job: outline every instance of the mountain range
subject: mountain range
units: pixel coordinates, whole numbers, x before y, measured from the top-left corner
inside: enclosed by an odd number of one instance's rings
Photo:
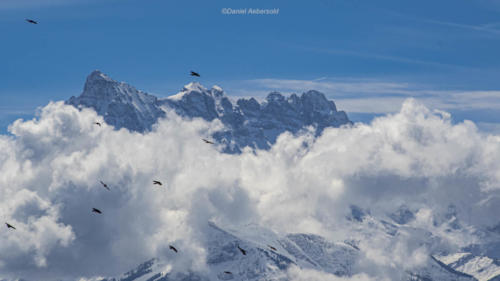
[[[166,111],[173,110],[179,115],[186,118],[202,118],[207,121],[220,120],[226,128],[215,133],[211,137],[217,142],[224,145],[224,152],[239,153],[245,147],[268,149],[282,132],[288,131],[295,134],[309,126],[313,126],[318,136],[326,127],[338,127],[352,124],[347,115],[344,111],[338,111],[334,102],[327,99],[324,94],[313,90],[305,92],[299,96],[295,94],[286,97],[277,92],[272,92],[261,103],[254,98],[247,99],[241,98],[234,101],[218,85],[208,89],[196,82],[190,83],[182,88],[179,93],[163,98],[158,98],[137,89],[124,82],[117,82],[96,69],[87,78],[83,91],[80,96],[70,98],[66,103],[79,107],[87,107],[92,108],[103,117],[106,123],[113,126],[117,129],[125,128],[132,131],[145,132],[152,130],[158,119],[166,116]]]
[[[231,99],[218,85],[208,89],[196,82],[189,83],[176,94],[159,98],[139,90],[123,82],[118,82],[99,71],[94,71],[88,76],[81,96],[69,98],[67,103],[79,108],[86,107],[94,109],[110,125],[116,128],[144,133],[153,130],[156,122],[161,118],[168,118],[167,111],[172,111],[185,118],[201,118],[207,121],[219,120],[225,127],[210,137],[223,146],[223,153],[240,153],[246,146],[255,149],[269,149],[280,134],[286,131],[296,134],[308,127],[313,127],[317,136],[326,128],[352,125],[345,112],[337,110],[334,102],[329,100],[320,92],[312,90],[299,95],[293,94],[287,97],[277,92],[272,92],[262,101],[252,98]],[[361,272],[357,265],[362,256],[358,239],[338,240],[305,233],[278,234],[269,229],[252,224],[241,226],[222,226],[209,221],[205,241],[207,271],[202,273],[189,270],[178,270],[166,266],[169,261],[153,257],[136,268],[120,276],[99,279],[103,281],[218,280],[290,280],[287,271],[294,267],[329,273],[339,277],[349,278]],[[401,270],[398,280],[441,281],[466,280],[500,280],[500,232],[496,229],[481,230],[480,237],[486,237],[483,244],[473,244],[456,251],[437,247],[428,255],[425,263],[411,270]],[[411,225],[417,210],[411,210],[403,206],[397,212],[381,217],[372,216],[369,211],[356,206],[351,206],[351,214],[345,219],[352,227],[351,231],[359,237],[368,239],[374,235],[380,235],[389,239],[396,239],[409,233],[415,233],[430,241],[437,239],[434,234]],[[451,231],[466,231],[452,211],[435,220],[437,224],[449,227]],[[246,254],[242,255],[238,247],[245,248]],[[177,255],[183,255],[182,248]]]
[[[293,267],[318,271],[331,274],[340,278],[349,278],[360,272],[357,263],[363,256],[356,240],[333,241],[317,235],[301,233],[285,234],[280,235],[266,228],[251,224],[236,227],[232,226],[221,226],[209,221],[205,245],[207,252],[206,262],[208,267],[208,272],[199,273],[191,271],[177,271],[166,266],[167,261],[153,258],[118,277],[104,278],[99,281],[140,281],[215,280],[280,281],[291,280],[285,272]],[[447,256],[435,254],[430,255],[425,263],[412,270],[401,270],[396,280],[421,281],[447,281],[498,280],[499,276],[498,267],[490,258],[476,256],[472,254],[476,260],[484,260],[469,265],[473,270],[464,265],[458,266],[456,261],[468,255],[455,253]],[[374,235],[383,235],[389,238],[396,238],[403,235],[408,231],[419,231],[407,225],[398,223],[393,220],[383,220],[375,218],[358,207],[351,206],[352,215],[347,218],[358,231],[367,238]],[[241,254],[238,247],[242,247],[246,252],[245,256]],[[182,255],[182,249],[170,258],[176,259],[176,255]],[[430,232],[426,235],[432,236]]]

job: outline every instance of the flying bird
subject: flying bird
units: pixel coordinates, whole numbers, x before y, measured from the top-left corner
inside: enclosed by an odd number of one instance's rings
[[[200,74],[197,73],[193,71],[191,71],[190,75],[193,76],[200,77]]]
[[[275,247],[268,245],[267,246],[274,251],[278,251],[277,250]]]
[[[153,183],[154,185],[158,185],[162,186],[162,183],[160,181],[154,180]]]
[[[169,244],[169,249],[170,249],[177,253],[178,251],[174,246],[170,245]]]
[[[97,214],[102,214],[102,213],[99,209],[95,208],[92,208],[92,212],[99,213]]]
[[[106,188],[107,190],[111,190],[110,189],[107,184],[103,183],[105,182],[100,181],[100,182],[104,188]]]
[[[26,19],[25,18],[26,22],[33,24],[37,24],[39,23],[31,19]]]
[[[205,143],[209,144],[213,144],[215,143],[206,139],[202,139]]]
[[[246,251],[243,249],[238,245],[239,246],[237,246],[239,250],[240,250],[243,255],[246,255]]]
[[[228,271],[224,271],[225,274],[232,274],[232,272]]]
[[[11,228],[15,230],[16,230],[16,228],[10,224],[9,223],[5,223],[7,227],[7,228]]]
[[[100,127],[103,125],[99,122],[94,122],[94,124],[99,126]]]

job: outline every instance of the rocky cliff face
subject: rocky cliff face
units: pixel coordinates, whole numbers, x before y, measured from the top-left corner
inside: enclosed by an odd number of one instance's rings
[[[118,129],[125,128],[133,131],[144,132],[151,130],[152,126],[160,118],[165,117],[165,110],[171,109],[181,116],[188,118],[198,117],[210,121],[218,119],[225,125],[225,129],[216,133],[212,136],[217,142],[225,144],[225,152],[236,153],[240,152],[243,147],[249,146],[253,148],[266,149],[275,142],[278,135],[286,131],[296,133],[308,126],[314,126],[318,135],[327,127],[337,127],[351,123],[344,111],[337,111],[334,102],[327,99],[324,94],[316,91],[309,91],[299,96],[295,94],[286,97],[276,92],[270,93],[262,103],[253,98],[245,99],[231,100],[220,87],[216,86],[208,89],[197,83],[191,83],[183,87],[180,92],[169,97],[160,99],[136,89],[128,84],[115,81],[99,71],[94,71],[88,77],[82,94],[78,97],[72,97],[66,102],[77,107],[90,107],[103,116],[105,121]]]
[[[77,107],[86,107],[93,108],[99,115],[103,116],[105,122],[118,128],[126,128],[133,131],[143,132],[151,129],[152,125],[160,118],[165,116],[165,112],[159,108],[158,100],[156,97],[140,91],[125,83],[115,81],[99,71],[93,71],[87,78],[82,94],[78,97],[72,97],[66,102]]]

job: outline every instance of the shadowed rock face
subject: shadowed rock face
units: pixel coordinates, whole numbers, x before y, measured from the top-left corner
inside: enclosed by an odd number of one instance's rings
[[[126,128],[132,131],[144,132],[151,129],[152,125],[161,117],[165,117],[165,112],[160,109],[158,105],[158,99],[154,96],[148,94],[138,90],[128,84],[121,82],[116,82],[104,74],[98,71],[93,71],[87,78],[83,92],[79,97],[72,97],[66,102],[79,108],[80,106],[93,108],[99,115],[103,116],[106,123],[114,126],[118,129],[122,128]]]
[[[347,124],[351,124],[345,112],[337,110],[333,101],[329,101],[322,93],[315,91],[309,91],[299,96],[295,94],[286,97],[276,92],[270,93],[262,103],[253,98],[232,101],[218,85],[208,90],[198,83],[191,83],[185,86],[178,94],[165,98],[160,99],[136,89],[128,84],[115,81],[99,71],[94,71],[88,77],[82,94],[77,97],[71,97],[66,103],[79,107],[89,107],[94,109],[106,122],[118,129],[123,128],[139,132],[146,132],[152,129],[152,125],[165,115],[164,109],[170,108],[183,117],[190,118],[198,117],[210,121],[218,119],[226,126],[225,130],[215,133],[212,137],[218,142],[226,144],[225,152],[232,153],[239,153],[243,147],[249,146],[253,148],[267,149],[275,142],[278,135],[286,131],[296,133],[305,127],[310,126],[316,127],[316,133],[320,135],[324,128],[331,127],[337,127]]]

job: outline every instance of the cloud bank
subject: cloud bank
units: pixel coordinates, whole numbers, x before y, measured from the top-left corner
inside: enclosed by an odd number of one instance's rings
[[[171,113],[147,134],[132,133],[124,129],[117,131],[110,126],[97,127],[92,123],[103,120],[88,108],[80,111],[61,102],[51,103],[42,109],[36,120],[18,120],[8,128],[13,136],[0,136],[0,217],[18,228],[14,231],[5,228],[0,231],[0,278],[23,278],[41,280],[90,278],[120,274],[153,257],[166,257],[174,267],[205,271],[203,231],[209,221],[231,224],[256,223],[280,233],[314,233],[332,240],[359,239],[362,256],[354,280],[368,280],[374,276],[392,276],[403,265],[409,268],[420,267],[436,247],[454,249],[477,241],[476,231],[500,223],[496,215],[500,209],[500,136],[482,135],[471,121],[453,124],[448,113],[431,111],[411,98],[403,104],[400,112],[375,119],[371,124],[356,124],[352,127],[326,129],[318,139],[308,130],[298,135],[283,133],[269,151],[245,151],[240,155],[222,154],[216,145],[206,145],[200,140],[223,126],[217,121],[209,123],[199,119],[187,121]],[[386,217],[404,206],[416,214],[396,238],[389,238],[372,226],[365,228],[348,220],[353,204],[375,216]],[[291,280],[338,280],[327,274],[297,269],[289,270]],[[182,249],[184,255],[174,258],[168,248],[171,243]],[[454,216],[463,227],[455,231],[450,225],[450,216]],[[163,181],[163,187],[153,186],[152,180]],[[110,192],[99,185],[101,180],[109,185]],[[102,215],[90,213],[92,208],[101,209]]]

